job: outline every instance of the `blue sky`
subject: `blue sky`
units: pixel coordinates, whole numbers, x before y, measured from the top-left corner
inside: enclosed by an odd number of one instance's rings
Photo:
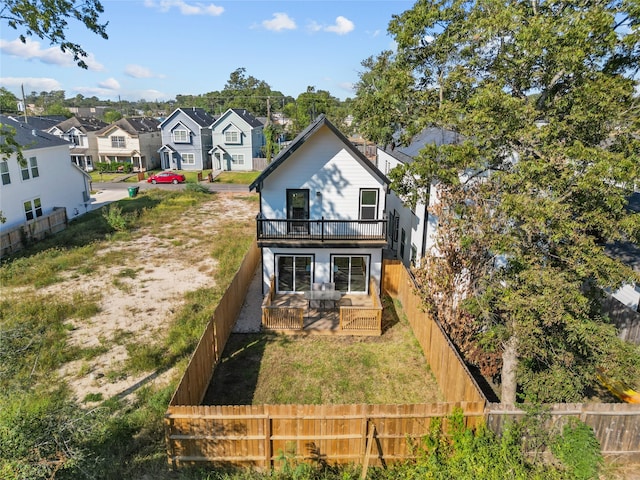
[[[393,41],[386,31],[392,16],[412,8],[414,2],[401,0],[328,0],[264,1],[120,0],[102,0],[105,11],[100,18],[107,22],[108,40],[104,40],[76,22],[70,20],[67,38],[81,45],[89,54],[87,71],[77,67],[70,56],[61,53],[59,49],[38,38],[29,37],[26,45],[19,41],[18,32],[2,24],[0,31],[0,85],[20,97],[23,84],[25,93],[58,90],[64,90],[67,98],[81,94],[87,97],[95,96],[102,100],[170,100],[178,94],[196,95],[223,89],[231,73],[238,68],[246,68],[246,74],[268,83],[272,89],[296,97],[310,86],[327,91],[341,99],[355,96],[352,87],[363,70],[362,61],[385,50],[393,49]]]

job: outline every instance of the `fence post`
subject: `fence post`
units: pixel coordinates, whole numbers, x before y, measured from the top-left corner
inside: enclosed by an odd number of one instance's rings
[[[272,456],[271,445],[271,420],[268,409],[265,416],[264,433],[265,431],[265,442],[264,446],[265,456],[265,468],[268,472],[272,469],[272,465],[271,460]]]

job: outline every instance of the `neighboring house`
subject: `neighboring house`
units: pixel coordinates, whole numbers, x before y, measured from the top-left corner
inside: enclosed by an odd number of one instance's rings
[[[98,130],[105,128],[108,124],[94,117],[78,117],[74,116],[61,122],[47,130],[48,133],[64,139],[72,144],[70,153],[72,162],[79,167],[88,172],[93,171],[94,167],[93,165],[94,159],[98,158],[98,148],[96,134]]]
[[[202,170],[211,168],[211,158],[209,152],[212,147],[212,131],[210,127],[215,118],[202,109],[195,108],[178,108],[167,117],[159,126],[162,137],[162,146],[159,150],[161,161],[161,168],[165,169],[186,170]]]
[[[229,109],[211,124],[212,136],[212,147],[210,152],[213,164],[213,169],[229,171],[253,171],[253,158],[262,157],[265,140],[263,130],[264,125],[248,111],[241,109]]]
[[[159,127],[160,122],[156,119],[151,117],[132,117],[130,118],[123,118],[95,132],[98,149],[98,161],[108,163],[132,163],[134,170],[143,171],[155,169],[160,167],[160,156],[158,151],[162,145],[162,137]]]
[[[14,152],[8,159],[0,160],[0,209],[6,220],[0,227],[3,230],[9,230],[47,215],[57,208],[65,208],[69,220],[87,211],[90,201],[90,176],[70,161],[69,143],[62,139],[0,114],[0,123],[16,129],[15,139],[22,149],[26,164],[20,165]]]
[[[429,252],[434,245],[437,226],[437,219],[433,214],[429,214],[428,206],[433,206],[437,200],[437,185],[431,185],[429,198],[424,201],[418,200],[413,208],[405,203],[395,192],[391,191],[387,202],[387,215],[389,219],[389,248],[407,267],[420,264],[420,260]],[[378,167],[385,175],[389,175],[392,169],[402,164],[410,164],[423,148],[429,144],[441,145],[454,143],[459,141],[459,137],[456,133],[438,128],[427,128],[417,135],[407,147],[399,146],[377,149],[376,162]]]
[[[388,179],[350,143],[340,131],[322,115],[282,151],[249,187],[260,193],[260,211],[257,221],[257,242],[262,251],[263,293],[269,290],[270,280],[274,277],[276,293],[299,293],[310,289],[312,283],[334,283],[337,291],[352,294],[368,294],[371,281],[379,290],[383,250],[386,246],[386,220],[384,216]]]

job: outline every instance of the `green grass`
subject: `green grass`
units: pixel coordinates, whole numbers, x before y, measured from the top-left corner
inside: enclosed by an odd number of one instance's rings
[[[255,172],[222,172],[214,179],[214,183],[237,184],[241,184],[246,185],[250,184],[258,177],[261,172]]]
[[[386,297],[383,322],[389,326],[382,337],[304,336],[286,336],[262,334],[242,334],[232,335],[225,349],[222,362],[216,369],[211,390],[213,394],[206,400],[213,404],[286,404],[417,403],[442,401],[441,395],[420,347],[406,319],[399,319],[392,302]]]

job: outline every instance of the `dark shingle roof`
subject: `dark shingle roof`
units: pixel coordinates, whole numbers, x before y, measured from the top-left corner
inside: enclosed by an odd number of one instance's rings
[[[385,147],[384,151],[403,163],[411,163],[413,160],[426,145],[431,144],[440,145],[458,143],[461,136],[452,131],[434,127],[430,127],[423,130],[413,138],[410,144],[406,146],[389,146]]]
[[[97,131],[95,134],[102,135],[110,131],[115,126],[120,128],[132,136],[136,136],[144,133],[157,132],[160,124],[160,121],[152,117],[131,117],[129,118],[123,118]]]
[[[24,116],[12,115],[9,117],[14,119],[18,122],[27,124],[32,128],[45,131],[55,126],[59,123],[67,119],[67,117],[60,115],[38,116],[28,116],[25,123]]]
[[[15,119],[17,118],[0,115],[0,123],[13,127],[16,131],[14,138],[19,145],[25,150],[28,150],[62,145],[69,146],[69,142],[55,136],[42,131],[36,128],[31,124],[26,124]],[[4,137],[0,135],[0,141],[5,142]]]
[[[389,184],[390,182],[385,175],[356,148],[322,113],[317,119],[313,122],[303,131],[283,150],[278,155],[258,177],[252,183],[249,187],[250,190],[256,189],[273,171],[297,150],[317,131],[323,126],[328,127],[344,144],[360,163],[381,179],[385,183]]]
[[[245,109],[230,109],[233,111],[244,120],[253,128],[263,127],[263,123]]]
[[[65,132],[69,130],[74,127],[86,133],[100,130],[108,125],[107,123],[94,117],[81,117],[75,116],[59,123],[55,126]]]
[[[207,127],[211,125],[215,121],[215,117],[206,112],[204,109],[195,107],[190,108],[184,108],[180,109],[183,113],[189,117],[202,127]]]

